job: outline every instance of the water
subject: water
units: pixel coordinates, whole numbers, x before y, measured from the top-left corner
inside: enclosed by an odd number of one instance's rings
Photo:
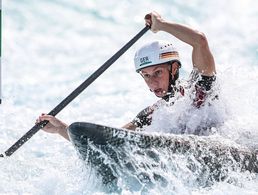
[[[258,78],[258,36],[257,32],[258,4],[255,0],[237,1],[204,1],[198,0],[190,1],[138,1],[134,0],[126,1],[87,1],[79,0],[74,2],[68,1],[42,1],[14,0],[3,2],[3,46],[2,61],[3,103],[0,109],[1,118],[0,125],[1,134],[0,139],[0,147],[1,153],[9,147],[33,125],[36,118],[40,113],[49,111],[138,32],[143,28],[143,16],[151,10],[156,10],[165,18],[188,24],[204,32],[207,37],[217,65],[218,79],[221,85],[220,103],[218,107],[221,111],[224,123],[218,130],[221,134],[245,145],[255,146],[258,141],[258,110],[258,90],[257,86]],[[57,136],[39,132],[27,143],[8,159],[1,159],[0,192],[4,194],[103,194],[102,189],[99,184],[99,180],[88,170],[83,167],[70,143]],[[164,33],[153,34],[149,32],[145,35],[84,92],[57,116],[69,124],[75,121],[87,121],[120,127],[131,120],[139,111],[157,100],[148,90],[141,78],[134,71],[133,60],[134,50],[148,41],[155,39],[170,39],[180,51],[183,67],[180,75],[186,79],[191,70],[191,48],[187,45]],[[150,190],[152,194],[164,193],[177,194],[258,194],[258,185],[257,175],[246,173],[231,173],[239,181],[234,183],[224,182],[218,182],[207,188],[200,187],[195,183],[189,185],[185,177],[190,175],[181,169],[165,176],[174,184],[162,191],[158,187]],[[124,188],[123,194],[133,193]]]

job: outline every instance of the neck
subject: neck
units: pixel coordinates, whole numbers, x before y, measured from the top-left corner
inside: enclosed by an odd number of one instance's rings
[[[166,95],[161,98],[164,99],[166,101],[168,101],[171,96],[172,98],[175,94],[175,80],[172,76],[172,74],[170,74],[169,77],[169,83],[167,93]]]

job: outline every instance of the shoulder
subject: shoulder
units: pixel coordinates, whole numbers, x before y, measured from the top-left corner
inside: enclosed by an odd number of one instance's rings
[[[212,87],[214,83],[216,80],[216,75],[214,74],[211,76],[204,75],[197,70],[198,69],[193,69],[191,73],[190,74],[189,80],[188,82],[190,85],[194,85],[198,87],[199,88],[203,89],[205,91],[209,91]]]

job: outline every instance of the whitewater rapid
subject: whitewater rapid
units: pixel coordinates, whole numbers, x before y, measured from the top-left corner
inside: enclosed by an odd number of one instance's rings
[[[36,119],[42,112],[47,113],[144,27],[143,16],[153,10],[158,11],[164,18],[192,26],[205,33],[216,62],[218,83],[220,83],[220,99],[221,103],[217,108],[223,119],[223,125],[218,129],[221,134],[230,139],[254,147],[258,142],[258,86],[258,36],[257,32],[258,4],[253,0],[208,1],[196,0],[190,2],[185,0],[161,1],[116,1],[112,0],[107,2],[90,0],[80,0],[73,2],[67,0],[61,1],[43,1],[15,0],[2,2],[3,15],[2,68],[2,105],[0,105],[0,149],[1,153],[7,149],[34,125]],[[78,158],[72,145],[63,138],[40,131],[8,159],[0,159],[0,194],[104,194],[99,181],[82,163]],[[133,62],[134,51],[143,44],[154,39],[164,39],[172,41],[179,50],[182,62],[181,78],[187,78],[192,69],[191,54],[191,47],[162,32],[155,34],[148,32],[84,92],[62,111],[57,117],[69,124],[75,121],[85,121],[120,127],[133,119],[139,111],[157,101],[156,97],[149,91],[141,77],[135,73]],[[162,191],[158,188],[151,189],[151,193],[155,194],[169,192],[173,194],[257,194],[258,190],[257,174],[233,172],[231,176],[236,179],[236,182],[218,182],[207,188],[198,187],[197,183],[188,184],[186,178],[188,173],[179,168],[177,172],[165,174],[173,184]],[[123,189],[122,194],[131,194],[129,190]],[[179,163],[181,158],[177,156]]]

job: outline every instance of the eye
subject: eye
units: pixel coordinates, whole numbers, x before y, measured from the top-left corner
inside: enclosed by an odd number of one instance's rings
[[[149,74],[142,74],[142,75],[144,79],[148,79],[152,76]]]
[[[162,75],[163,71],[162,70],[158,70],[155,72],[155,76],[158,77]]]

